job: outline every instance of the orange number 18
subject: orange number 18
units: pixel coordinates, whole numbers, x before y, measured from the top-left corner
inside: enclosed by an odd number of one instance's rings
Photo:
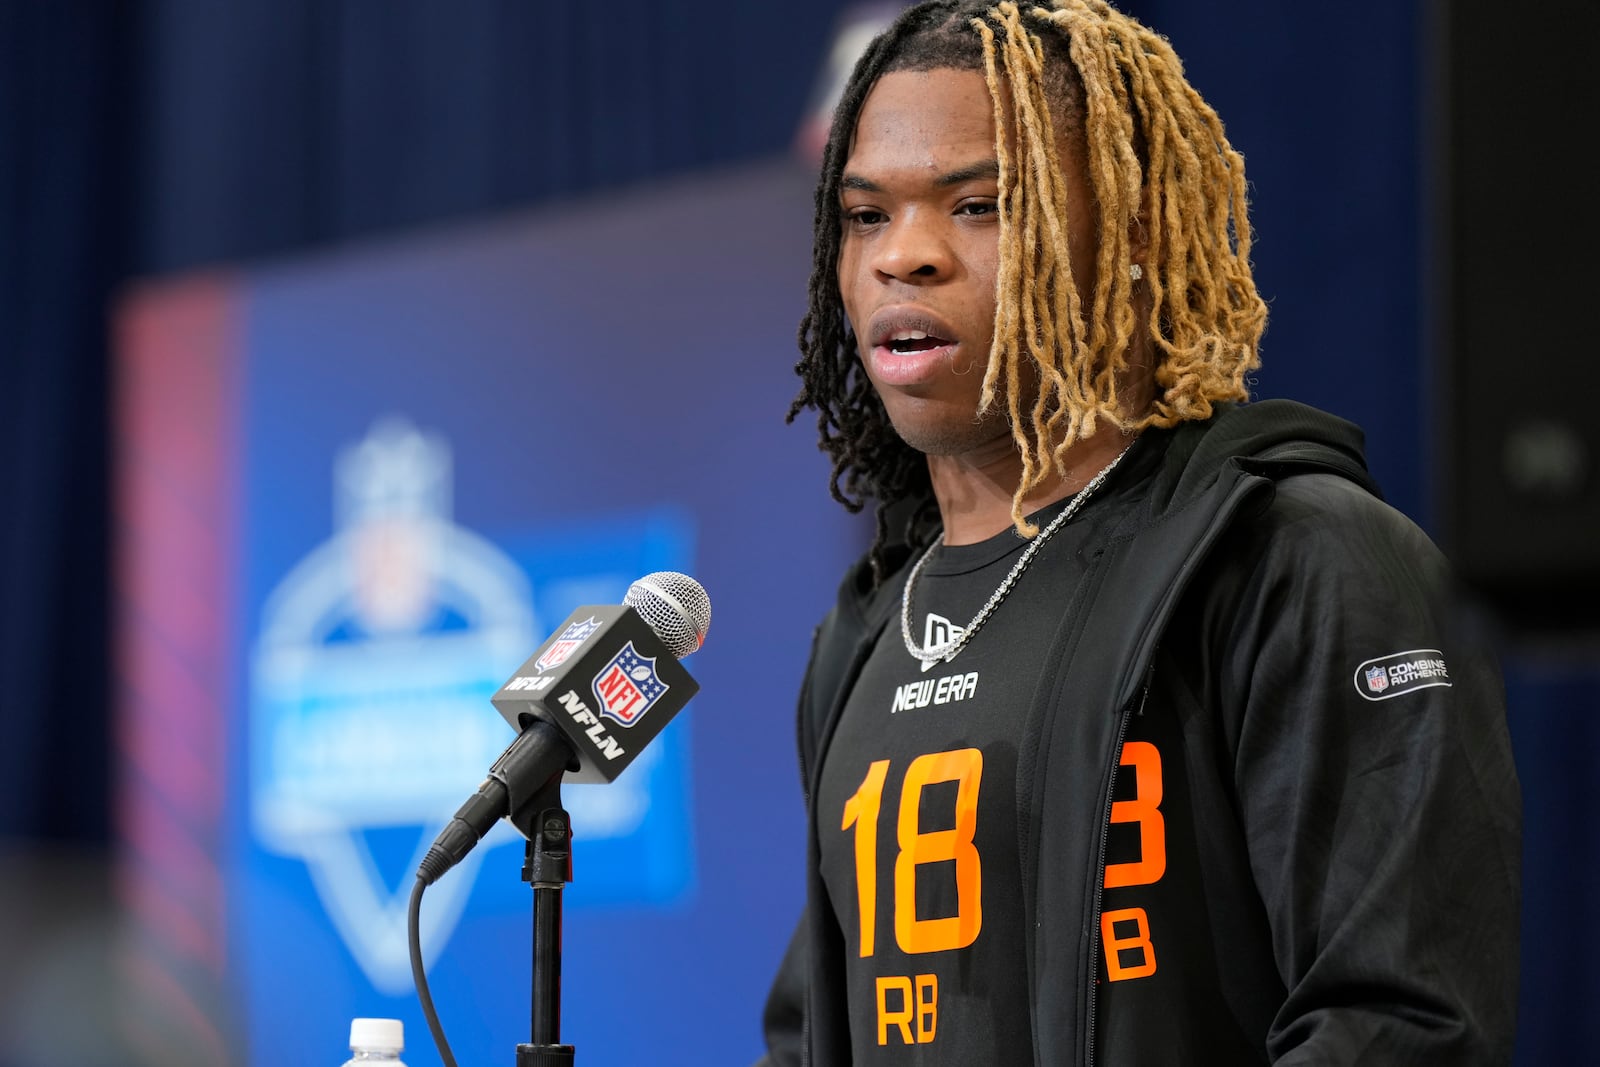
[[[908,767],[902,788],[897,828],[898,853],[895,865],[895,932],[897,945],[906,953],[924,953],[968,947],[978,936],[982,923],[981,861],[975,843],[978,792],[981,784],[982,753],[970,748],[920,756]],[[860,931],[860,957],[870,957],[875,951],[876,869],[877,822],[889,761],[873,761],[859,790],[845,803],[841,830],[856,827],[855,853]],[[916,917],[916,870],[919,865],[954,861],[957,896],[957,915],[921,920]],[[957,783],[953,829],[923,832],[919,828],[920,795],[926,785],[953,781]]]

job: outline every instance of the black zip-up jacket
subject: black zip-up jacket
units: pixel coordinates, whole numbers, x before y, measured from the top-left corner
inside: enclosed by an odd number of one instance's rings
[[[1265,400],[1168,432],[1164,457],[1143,501],[1096,552],[1059,625],[1018,765],[1017,796],[1028,976],[1037,1065],[1509,1063],[1515,1019],[1521,804],[1504,717],[1503,692],[1493,658],[1460,631],[1443,559],[1423,533],[1375,496],[1355,426],[1295,403]],[[1215,976],[1131,1020],[1097,1001],[1105,973],[1098,939],[1106,832],[1123,737],[1132,714],[1178,716],[1188,767],[1188,804],[1200,829],[1199,880],[1183,892],[1199,919],[1194,936],[1218,945]],[[864,564],[847,576],[837,605],[818,630],[799,705],[799,746],[809,812],[807,907],[773,987],[764,1018],[770,1066],[850,1064],[842,940],[819,875],[817,786],[831,735],[852,684],[884,626],[896,618],[910,550],[901,550],[894,576],[875,588]],[[1364,673],[1420,649],[1447,664],[1449,685],[1368,679]],[[1218,1024],[1238,1042],[1217,1048]]]

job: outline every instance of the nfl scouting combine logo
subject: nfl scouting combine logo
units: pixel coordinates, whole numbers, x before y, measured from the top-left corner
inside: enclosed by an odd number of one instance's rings
[[[564,663],[602,624],[592,617],[584,621],[573,623],[566,628],[535,662],[535,668],[542,673]]]
[[[377,991],[394,996],[413,989],[406,938],[409,877],[385,878],[413,848],[408,874],[461,798],[463,784],[479,780],[507,741],[504,723],[486,707],[508,668],[527,655],[538,631],[529,582],[516,563],[485,539],[454,524],[450,518],[452,474],[448,445],[400,420],[387,420],[340,453],[334,466],[336,531],[284,575],[265,601],[252,659],[247,799],[253,836],[264,851],[303,861],[327,917]],[[453,876],[434,885],[420,919],[424,955],[436,957],[459,920],[486,848],[468,854]]]
[[[655,668],[656,658],[641,656],[630,640],[605,666],[594,679],[593,686],[603,714],[626,726],[631,726],[668,691],[669,686],[660,679]]]
[[[1420,649],[1397,653],[1364,662],[1356,669],[1354,682],[1358,693],[1365,699],[1374,701],[1391,699],[1419,689],[1452,686],[1447,666],[1439,649]]]

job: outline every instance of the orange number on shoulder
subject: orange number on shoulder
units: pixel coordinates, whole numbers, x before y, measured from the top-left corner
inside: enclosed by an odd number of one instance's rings
[[[1112,803],[1110,823],[1138,823],[1141,845],[1139,861],[1107,865],[1104,874],[1104,888],[1112,888],[1152,884],[1161,878],[1165,870],[1165,830],[1163,814],[1158,810],[1163,797],[1161,762],[1158,750],[1150,742],[1130,741],[1123,746],[1120,765],[1133,768],[1135,776],[1135,794],[1134,799]]]

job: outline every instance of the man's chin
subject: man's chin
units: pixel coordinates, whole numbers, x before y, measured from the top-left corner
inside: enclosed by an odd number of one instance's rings
[[[890,418],[896,433],[909,447],[929,457],[958,457],[991,450],[1013,448],[1008,421],[1001,413],[990,411],[965,420],[958,417],[943,418]]]

